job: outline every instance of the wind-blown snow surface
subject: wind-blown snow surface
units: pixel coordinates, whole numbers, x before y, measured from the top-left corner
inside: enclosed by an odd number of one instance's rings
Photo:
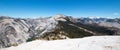
[[[68,39],[62,40],[48,41],[36,40],[31,42],[25,43],[22,44],[16,47],[12,47],[3,49],[0,50],[120,50],[120,36],[91,36],[93,37],[89,37],[74,39]]]

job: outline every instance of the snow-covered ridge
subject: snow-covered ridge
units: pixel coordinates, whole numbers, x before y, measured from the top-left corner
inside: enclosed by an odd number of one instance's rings
[[[113,17],[103,17],[96,16],[92,17],[78,17],[80,18],[84,18],[95,19],[105,18],[108,19],[116,19]]]
[[[120,36],[91,36],[93,37],[89,37],[74,39],[70,39],[62,40],[48,41],[37,40],[30,42],[22,44],[16,47],[12,47],[3,49],[0,50],[120,50]]]

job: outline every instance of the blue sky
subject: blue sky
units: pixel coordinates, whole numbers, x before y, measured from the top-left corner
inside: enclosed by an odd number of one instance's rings
[[[0,16],[7,16],[16,17],[27,18],[42,17],[47,17],[52,16],[56,14],[61,14],[77,17],[120,17],[120,0],[0,0]]]

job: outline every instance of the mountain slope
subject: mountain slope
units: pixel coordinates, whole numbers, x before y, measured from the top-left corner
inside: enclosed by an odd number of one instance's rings
[[[6,17],[4,16],[0,17],[0,29],[1,27],[0,32],[0,48],[8,47],[12,46],[16,46],[22,43],[32,41],[37,39],[44,40],[55,40],[62,39],[79,38],[88,36],[107,35],[120,35],[119,23],[119,19],[111,19],[113,20],[107,19],[102,19],[104,18],[96,19],[85,18],[81,18],[75,19],[77,18],[72,18],[71,16],[67,16],[59,14],[57,15],[45,18],[41,18],[31,19],[27,18],[29,19],[14,18]],[[112,24],[109,26],[108,26],[105,24],[101,24],[102,22],[106,23],[110,23]],[[113,25],[115,23],[119,24],[117,25]],[[111,26],[112,25],[112,26],[113,27],[109,27]]]
[[[33,19],[27,19],[13,18],[1,16],[0,19],[0,29],[1,27],[0,32],[0,38],[1,36],[0,41],[0,47],[3,48],[3,47],[16,46],[19,44],[23,43],[29,40],[30,38],[31,40],[37,37],[39,37],[44,36],[42,35],[48,32],[54,31],[55,28],[58,23],[59,19],[60,21],[64,21],[65,20],[63,15],[55,15],[55,16],[48,18]]]
[[[93,37],[88,37],[75,39],[71,39],[61,40],[49,41],[45,41],[37,40],[30,42],[22,44],[16,47],[12,47],[3,49],[0,50],[120,50],[120,36],[91,36]]]

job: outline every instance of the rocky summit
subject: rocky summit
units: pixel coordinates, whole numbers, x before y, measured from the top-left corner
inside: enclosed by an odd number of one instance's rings
[[[16,46],[22,43],[27,42],[38,39],[43,40],[55,40],[62,39],[79,38],[89,36],[111,35],[120,35],[120,19],[118,18],[113,19],[99,18],[93,18],[95,19],[87,18],[74,18],[70,16],[60,15],[62,14],[57,14],[57,15],[45,18],[38,18],[34,19],[26,18],[28,19],[18,18],[14,18],[3,16],[0,17],[0,48],[3,48],[12,46]]]

